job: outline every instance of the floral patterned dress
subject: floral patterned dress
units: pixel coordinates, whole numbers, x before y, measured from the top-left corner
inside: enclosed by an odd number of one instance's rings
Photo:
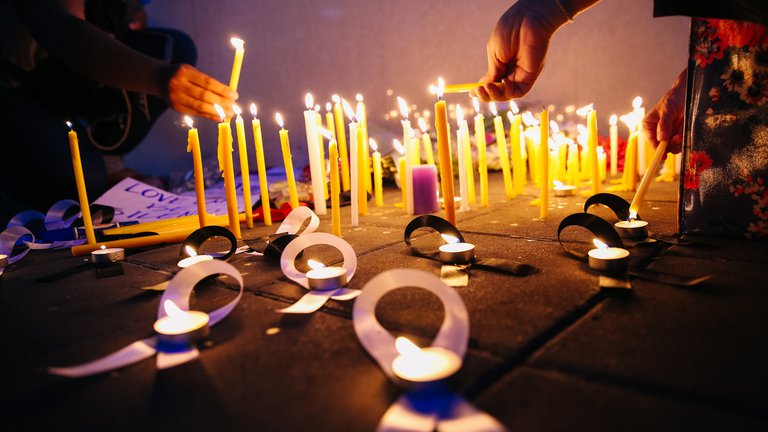
[[[756,23],[729,20],[694,18],[692,22],[688,80],[687,104],[681,188],[680,228],[682,233],[741,238],[768,239],[768,123],[768,28]]]

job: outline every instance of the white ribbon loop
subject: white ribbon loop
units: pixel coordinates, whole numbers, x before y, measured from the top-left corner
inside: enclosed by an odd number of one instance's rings
[[[313,233],[320,226],[320,219],[310,208],[303,206],[299,206],[291,211],[283,221],[277,230],[276,234],[286,233],[299,235]],[[302,231],[300,231],[302,226],[308,219],[309,221],[308,226]]]
[[[12,264],[21,259],[30,251],[29,244],[35,242],[35,237],[33,233],[23,225],[15,225],[8,228],[0,234],[0,254],[8,255],[8,263]],[[17,243],[21,241],[24,242],[26,246],[23,250],[19,251],[16,247]],[[16,250],[16,254],[12,253]]]

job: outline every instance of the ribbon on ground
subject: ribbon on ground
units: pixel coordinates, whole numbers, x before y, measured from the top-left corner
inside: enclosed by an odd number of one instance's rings
[[[250,247],[251,252],[261,253],[270,262],[276,265],[279,265],[282,254],[288,244],[300,235],[312,233],[319,227],[320,221],[319,217],[310,209],[304,206],[299,206],[291,211],[278,228],[275,234],[250,240],[243,239],[243,242]],[[307,226],[301,230],[306,222]]]
[[[630,203],[623,198],[611,193],[600,193],[593,195],[586,200],[584,204],[584,212],[587,213],[592,206],[598,204],[603,205],[612,210],[619,220],[627,221],[630,217]],[[634,217],[639,220],[641,219],[639,214]]]
[[[238,251],[237,240],[234,235],[229,229],[219,226],[212,225],[199,228],[193,232],[182,242],[180,251],[179,258],[182,259],[192,256],[190,250],[199,256],[202,245],[207,241],[215,237],[221,237],[227,239],[230,244],[230,249],[219,253],[206,253],[217,259],[226,261],[234,255]]]
[[[589,213],[574,213],[563,219],[559,225],[557,233],[558,240],[562,248],[570,255],[582,261],[587,261],[587,255],[566,246],[561,237],[561,234],[564,229],[574,226],[584,228],[591,232],[595,238],[599,239],[605,243],[610,247],[624,247],[622,239],[612,224],[597,216]]]

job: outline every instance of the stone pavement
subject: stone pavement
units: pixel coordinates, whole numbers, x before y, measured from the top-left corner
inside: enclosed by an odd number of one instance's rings
[[[502,184],[499,173],[491,173],[491,207],[459,214],[459,228],[481,256],[503,257],[537,266],[541,271],[528,277],[514,277],[471,268],[469,286],[457,288],[470,313],[470,343],[464,364],[450,386],[513,431],[596,430],[768,430],[768,255],[765,243],[701,238],[693,245],[667,247],[649,266],[656,271],[692,276],[713,275],[710,280],[688,289],[633,278],[631,292],[599,290],[597,274],[563,252],[555,236],[560,219],[582,209],[584,197],[555,198],[547,221],[536,220],[539,209],[529,204],[536,190],[507,202],[496,186]],[[161,293],[141,289],[170,279],[177,270],[178,245],[128,251],[123,275],[98,279],[92,267],[48,283],[35,279],[79,266],[84,260],[65,251],[34,251],[7,270],[0,280],[2,393],[0,426],[4,430],[163,430],[372,431],[402,389],[391,383],[359,343],[351,322],[352,302],[331,301],[314,315],[285,317],[274,311],[292,303],[307,292],[259,257],[239,255],[229,261],[245,276],[246,293],[234,311],[202,342],[199,360],[158,372],[152,358],[113,372],[82,379],[47,376],[44,368],[87,362],[150,335]],[[401,195],[392,187],[386,191],[384,208],[373,207],[357,229],[349,228],[349,208],[343,208],[343,236],[359,254],[358,270],[349,287],[360,288],[373,276],[390,268],[417,268],[438,275],[439,263],[410,255],[403,241],[403,229],[411,218],[392,205]],[[427,345],[439,328],[443,314],[439,300],[422,290],[408,289],[383,297],[376,314],[390,331]],[[653,184],[641,212],[655,234],[675,234],[676,184]],[[224,278],[199,284],[192,299],[193,310],[211,310],[233,299],[234,281]],[[258,225],[243,236],[253,238],[273,233],[276,228]],[[420,229],[414,242],[437,244],[436,235]],[[340,256],[313,246],[328,264]],[[323,216],[320,231],[330,231],[330,216]]]

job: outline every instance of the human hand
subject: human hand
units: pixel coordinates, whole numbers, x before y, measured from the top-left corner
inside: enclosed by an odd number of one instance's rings
[[[174,110],[180,113],[203,117],[220,122],[220,118],[214,107],[214,103],[222,106],[228,118],[232,116],[232,106],[238,97],[237,93],[224,84],[191,66],[186,64],[174,65],[175,70],[168,81],[166,99]]]
[[[504,101],[524,96],[532,87],[542,70],[550,39],[557,29],[567,22],[567,17],[554,1],[535,1],[520,0],[507,10],[500,18],[487,43],[488,70],[484,77],[478,81],[488,83],[473,90],[472,94],[482,101]]]
[[[679,75],[671,88],[660,100],[652,110],[647,113],[643,120],[643,131],[646,142],[649,142],[656,148],[661,141],[667,141],[667,151],[674,154],[682,152],[682,139],[684,130],[684,111],[687,75],[687,69],[684,69]]]

